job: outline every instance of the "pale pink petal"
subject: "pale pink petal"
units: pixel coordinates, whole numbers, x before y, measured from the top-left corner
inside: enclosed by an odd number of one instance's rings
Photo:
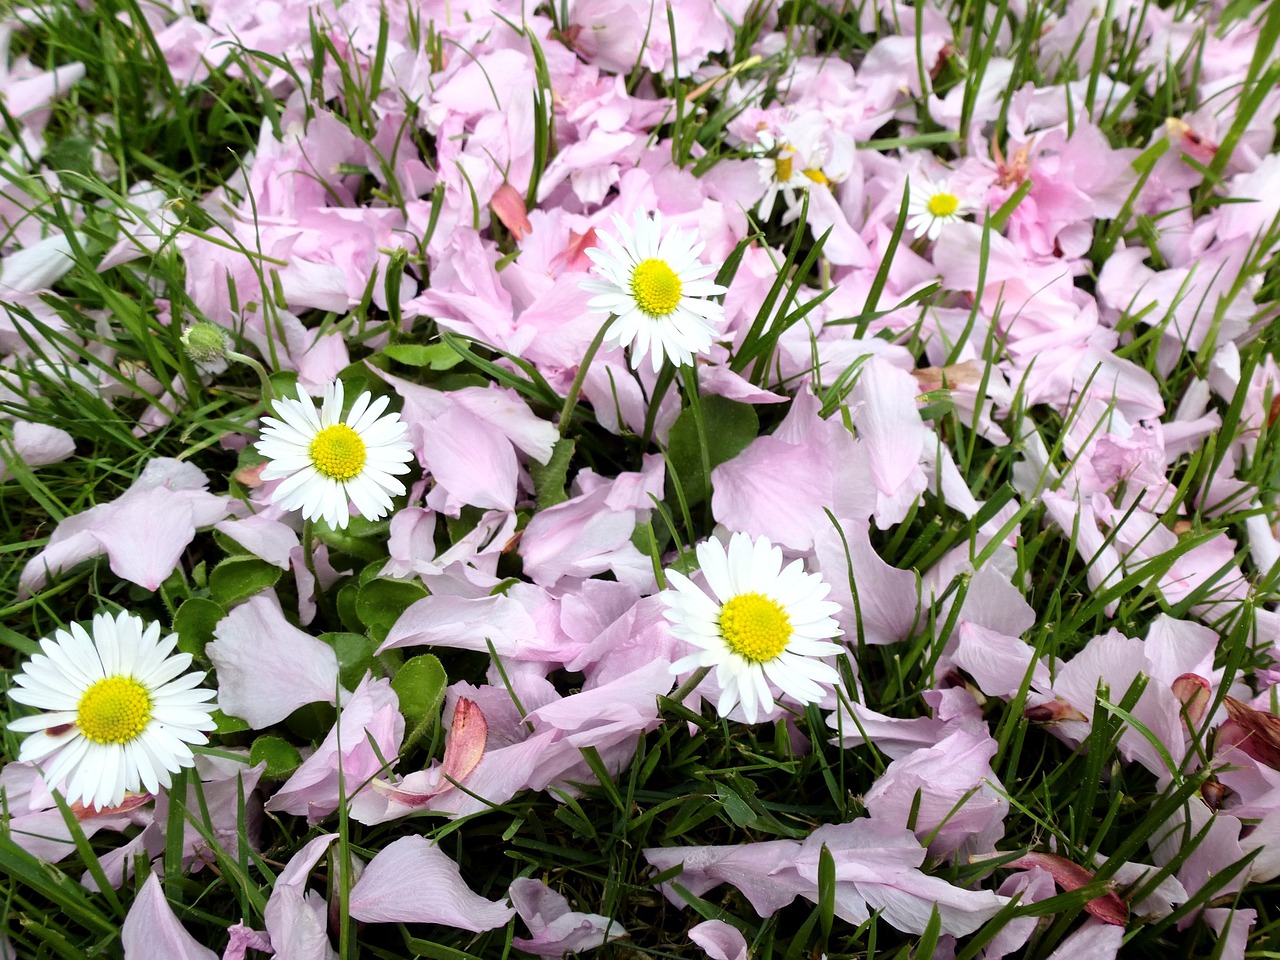
[[[838,529],[829,522],[819,527],[814,537],[814,549],[823,578],[832,588],[828,599],[840,604],[841,609],[835,616],[847,636],[873,644],[894,643],[906,638],[917,627],[920,614],[920,591],[914,571],[895,568],[882,559],[869,542],[869,522],[864,519],[844,520]],[[857,603],[852,591],[856,585]]]
[[[1091,919],[1064,940],[1058,948],[1050,955],[1049,960],[1115,960],[1122,943],[1124,935],[1124,927],[1106,924],[1096,919]]]
[[[876,514],[877,526],[883,529],[903,519],[925,487],[926,479],[921,464],[926,444],[937,442],[922,420],[916,405],[919,386],[914,378],[881,358],[872,356],[865,363],[849,398],[852,417],[860,439],[866,446],[870,468],[879,496]]]
[[[498,431],[459,406],[451,405],[434,418],[420,421],[416,426],[423,461],[441,489],[448,492],[449,500],[490,509],[513,510],[517,496],[518,464],[511,442]],[[434,490],[428,506],[447,510],[449,501],[439,502]]]
[[[337,956],[327,932],[329,912],[323,895],[306,889],[309,874],[337,838],[337,834],[325,834],[310,841],[294,855],[279,876],[264,911],[264,924],[275,955],[283,960],[336,960]]]
[[[216,954],[196,941],[183,927],[166,900],[158,876],[151,874],[127,914],[121,932],[121,939],[126,960],[217,960]]]
[[[531,938],[513,938],[513,945],[519,949],[544,957],[562,957],[569,953],[580,953],[626,935],[621,926],[602,915],[571,911],[568,901],[543,883],[530,878],[517,878],[509,887],[509,897],[517,912],[531,932]]]
[[[12,427],[12,449],[7,445],[0,446],[0,481],[8,475],[7,460],[14,455],[30,468],[61,462],[75,453],[75,440],[65,431],[49,425],[16,421]]]
[[[965,622],[960,624],[958,646],[952,657],[953,663],[968,673],[985,695],[1013,699],[1030,673],[1032,683],[1041,688],[1048,688],[1051,682],[1048,668],[1034,658],[1034,650],[1020,639],[1008,637],[973,623]]]
[[[240,605],[218,623],[206,651],[217,672],[220,708],[228,714],[243,719],[254,729],[260,729],[284,719],[300,706],[315,702],[336,703],[338,691],[338,662],[333,647],[291,626],[271,598],[259,595]]]
[[[515,910],[499,902],[489,901],[470,890],[462,879],[458,866],[434,843],[421,836],[405,836],[387,845],[369,863],[350,893],[349,907],[352,918],[368,922],[409,922],[441,924],[480,933],[504,925],[515,915]]]
[[[299,545],[299,536],[292,528],[278,520],[260,514],[241,519],[224,520],[216,524],[214,528],[229,537],[254,555],[286,570],[290,567],[290,552]]]
[[[176,568],[183,552],[195,537],[196,528],[192,506],[186,499],[164,488],[132,492],[121,497],[92,529],[94,535],[104,547],[114,574],[154,591]]]
[[[523,605],[508,596],[495,596],[472,599],[441,594],[435,594],[417,601],[407,608],[390,630],[378,653],[399,647],[419,645],[442,646],[486,652],[490,641],[500,656],[519,656],[518,650],[537,630],[535,622]]]
[[[1244,960],[1246,948],[1250,932],[1257,922],[1257,913],[1254,909],[1223,907],[1204,909],[1203,918],[1220,938],[1225,938],[1226,942],[1218,955],[1224,960]]]
[[[708,920],[693,926],[688,932],[689,938],[703,949],[711,960],[748,960],[748,946],[742,933],[735,927],[723,921],[717,920]]]

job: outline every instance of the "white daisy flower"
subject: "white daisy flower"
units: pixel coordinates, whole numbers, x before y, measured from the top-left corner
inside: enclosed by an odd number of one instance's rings
[[[595,277],[582,280],[579,287],[597,295],[588,302],[590,308],[616,315],[605,341],[631,347],[631,366],[637,369],[646,353],[656,373],[667,355],[678,365],[693,365],[694,354],[709,352],[719,322],[723,321],[723,306],[707,298],[727,291],[710,279],[717,269],[697,259],[706,244],[678,230],[662,231],[661,215],[639,212],[633,227],[614,216],[618,237],[599,232],[604,248],[588,248],[585,252],[594,264]]]
[[[970,211],[958,196],[950,192],[945,184],[938,185],[926,179],[911,184],[911,195],[909,201],[906,227],[915,237],[926,237],[930,240],[936,240],[944,224],[959,221]]]
[[[766,189],[758,205],[758,212],[761,220],[768,220],[772,215],[777,198],[781,194],[790,214],[798,204],[799,193],[817,184],[828,185],[829,181],[814,150],[815,156],[809,156],[788,143],[779,141],[765,129],[757,132],[757,140],[762,151],[756,157],[758,177]]]
[[[753,542],[747,534],[734,533],[727,549],[715,538],[698,545],[697,556],[712,597],[675,569],[665,573],[672,588],[661,593],[673,634],[700,649],[671,665],[672,673],[683,673],[698,667],[714,666],[721,693],[716,709],[724,718],[740,703],[749,724],[775,707],[771,683],[799,704],[817,702],[824,695],[824,686],[838,682],[836,669],[816,658],[842,653],[842,647],[830,640],[843,632],[830,616],[840,609],[837,603],[824,600],[831,587],[816,574],[807,574],[800,559],[783,568],[783,552],[763,536]]]
[[[34,655],[14,678],[16,686],[9,691],[10,699],[48,712],[9,721],[11,731],[32,733],[22,744],[18,760],[39,764],[50,787],[61,785],[67,801],[97,808],[118,806],[128,794],[142,790],[154,794],[171,784],[171,774],[195,763],[189,744],[207,744],[204,732],[216,728],[211,715],[214,690],[198,687],[205,672],[186,672],[193,659],[188,653],[173,654],[178,639],[176,633],[160,638],[160,623],[145,624],[142,618],[123,612],[114,618],[103,613],[94,617],[91,634],[76,622],[39,642],[43,653]]]
[[[254,447],[270,461],[261,474],[263,481],[284,478],[271,497],[286,510],[300,510],[306,520],[324,519],[332,528],[343,529],[349,524],[349,504],[354,504],[362,516],[377,521],[392,510],[392,497],[406,493],[404,485],[392,475],[407,473],[413,456],[406,425],[397,413],[381,416],[389,401],[385,396],[373,401],[370,392],[362,392],[343,421],[344,388],[340,379],[326,386],[319,412],[299,385],[298,399],[288,398],[273,401],[272,408],[281,419],[263,417],[262,437]]]

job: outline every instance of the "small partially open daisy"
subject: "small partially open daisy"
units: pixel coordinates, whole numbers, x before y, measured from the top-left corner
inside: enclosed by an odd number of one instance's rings
[[[663,232],[660,213],[650,217],[641,211],[635,216],[634,229],[619,217],[614,217],[617,238],[605,232],[597,233],[604,246],[586,249],[598,279],[586,278],[579,285],[587,292],[598,294],[589,301],[589,307],[616,315],[604,340],[631,347],[631,366],[637,369],[645,355],[649,355],[653,371],[659,370],[667,355],[678,365],[692,365],[694,354],[709,352],[719,322],[723,320],[723,306],[707,298],[727,291],[710,279],[717,269],[697,259],[706,244],[676,229]]]
[[[18,760],[39,763],[50,788],[65,782],[62,791],[67,801],[97,808],[120,805],[127,794],[143,789],[152,794],[171,784],[171,774],[195,763],[189,744],[207,744],[205,732],[215,728],[211,703],[216,691],[199,687],[204,672],[186,672],[193,658],[189,653],[172,654],[178,640],[176,633],[160,638],[160,623],[146,624],[137,616],[123,612],[114,618],[103,613],[95,616],[90,633],[77,623],[40,641],[42,653],[34,655],[14,678],[16,686],[8,692],[12,700],[49,712],[11,720],[9,729],[32,734],[23,742]]]
[[[700,649],[671,665],[673,674],[714,665],[721,690],[717,711],[725,717],[740,703],[749,724],[775,707],[771,683],[800,704],[821,700],[824,686],[834,684],[839,677],[834,667],[815,658],[839,654],[843,648],[830,640],[842,632],[832,617],[840,605],[824,599],[831,588],[817,574],[807,574],[800,559],[783,568],[782,550],[763,537],[754,541],[746,534],[734,533],[727,549],[715,538],[698,545],[697,558],[713,598],[675,569],[665,573],[672,588],[661,593],[673,634]]]
[[[944,224],[959,221],[969,212],[965,203],[944,184],[936,184],[928,179],[911,182],[911,195],[909,201],[906,227],[917,237],[926,237],[930,240],[937,239]]]
[[[758,205],[758,213],[762,220],[768,220],[772,215],[778,196],[782,196],[789,212],[798,204],[798,194],[816,184],[827,185],[829,181],[821,166],[819,159],[802,152],[789,143],[777,141],[767,129],[757,132],[757,140],[761,149],[756,161],[759,178],[766,189]]]
[[[368,520],[380,519],[392,509],[391,497],[405,494],[405,487],[394,475],[407,473],[413,456],[406,425],[396,413],[381,416],[389,401],[386,396],[373,400],[370,392],[362,392],[343,421],[344,388],[340,379],[326,386],[320,411],[299,386],[298,399],[286,398],[273,401],[272,408],[281,419],[263,417],[262,437],[254,447],[271,461],[262,472],[262,480],[283,479],[272,495],[272,501],[289,510],[300,510],[307,520],[323,519],[333,528],[343,529],[348,525],[351,503]]]

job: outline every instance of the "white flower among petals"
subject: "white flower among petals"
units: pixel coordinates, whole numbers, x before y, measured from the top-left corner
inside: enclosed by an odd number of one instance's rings
[[[76,622],[40,642],[42,653],[34,655],[14,678],[16,686],[9,691],[10,699],[48,712],[9,721],[10,731],[32,733],[21,745],[19,760],[40,764],[46,782],[53,788],[62,783],[66,801],[99,808],[116,806],[141,788],[152,794],[171,784],[171,774],[195,763],[189,744],[207,744],[204,732],[216,728],[211,715],[215,690],[197,687],[206,674],[186,671],[193,658],[187,653],[172,654],[178,640],[176,633],[160,638],[160,623],[145,624],[138,616],[122,613],[114,618],[103,613],[94,617],[91,634]]]
[[[713,598],[679,572],[669,569],[665,575],[673,588],[662,592],[672,633],[700,649],[671,665],[672,673],[683,673],[697,667],[714,667],[722,693],[716,709],[725,717],[740,703],[749,723],[755,723],[759,714],[771,711],[776,703],[770,683],[801,704],[821,700],[824,688],[839,680],[835,668],[817,658],[842,653],[842,647],[830,640],[842,632],[831,616],[841,608],[825,598],[831,588],[817,574],[807,574],[800,559],[783,568],[783,552],[763,536],[753,542],[747,534],[734,533],[727,549],[715,538],[698,545],[697,556]]]
[[[908,219],[905,227],[916,237],[926,237],[930,240],[936,240],[944,224],[960,221],[969,211],[966,204],[956,195],[950,192],[945,184],[940,185],[926,179],[911,184],[911,193],[908,206]]]
[[[788,216],[784,218],[784,223],[792,219],[798,205],[798,194],[816,184],[828,185],[829,181],[823,170],[818,148],[803,152],[788,143],[779,141],[765,129],[756,134],[761,150],[756,159],[758,174],[765,191],[758,205],[760,220],[769,220],[778,197],[782,196],[788,209]]]
[[[597,233],[604,246],[586,249],[597,277],[581,280],[581,289],[596,294],[587,304],[593,309],[616,315],[605,341],[631,347],[631,366],[636,369],[647,354],[655,373],[667,355],[678,365],[692,365],[694,354],[709,352],[719,322],[723,321],[723,306],[707,298],[727,291],[711,279],[716,269],[697,259],[706,244],[676,229],[663,232],[660,213],[651,218],[642,212],[637,214],[633,228],[618,217],[613,218],[619,236]]]
[[[332,528],[343,529],[348,525],[351,503],[366,519],[378,520],[392,510],[392,496],[405,494],[405,487],[394,475],[407,473],[413,456],[406,425],[396,413],[381,416],[389,401],[386,396],[373,400],[369,391],[358,396],[344,422],[342,415],[344,388],[340,379],[326,386],[319,412],[300,386],[297,399],[287,398],[273,401],[272,408],[279,418],[263,417],[262,437],[254,447],[270,461],[261,474],[263,480],[283,479],[271,497],[286,510],[300,510],[306,520],[324,519]]]

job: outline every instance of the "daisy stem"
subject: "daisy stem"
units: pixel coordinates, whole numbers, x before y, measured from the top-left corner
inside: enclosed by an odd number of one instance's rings
[[[710,477],[711,467],[707,429],[701,406],[696,365],[689,365],[680,368],[685,388],[686,399],[694,421],[699,447],[702,470],[702,495],[709,510],[710,504]]]
[[[264,367],[255,358],[230,350],[226,355],[227,359],[240,362],[250,367],[257,373],[262,385],[264,401],[269,402],[274,399],[274,392],[268,375]]]
[[[611,314],[589,345],[578,368],[567,395],[560,415],[559,430],[561,437],[565,436],[568,430],[572,415],[577,403],[588,368],[603,341],[606,334],[616,319],[616,315]]]
[[[681,704],[689,695],[710,673],[711,667],[705,666],[699,668],[685,680],[685,681],[668,699]]]
[[[306,519],[303,524],[302,539],[302,546],[305,566],[313,579],[315,596],[318,602],[322,592],[320,581],[316,573],[314,554],[314,520]]]

